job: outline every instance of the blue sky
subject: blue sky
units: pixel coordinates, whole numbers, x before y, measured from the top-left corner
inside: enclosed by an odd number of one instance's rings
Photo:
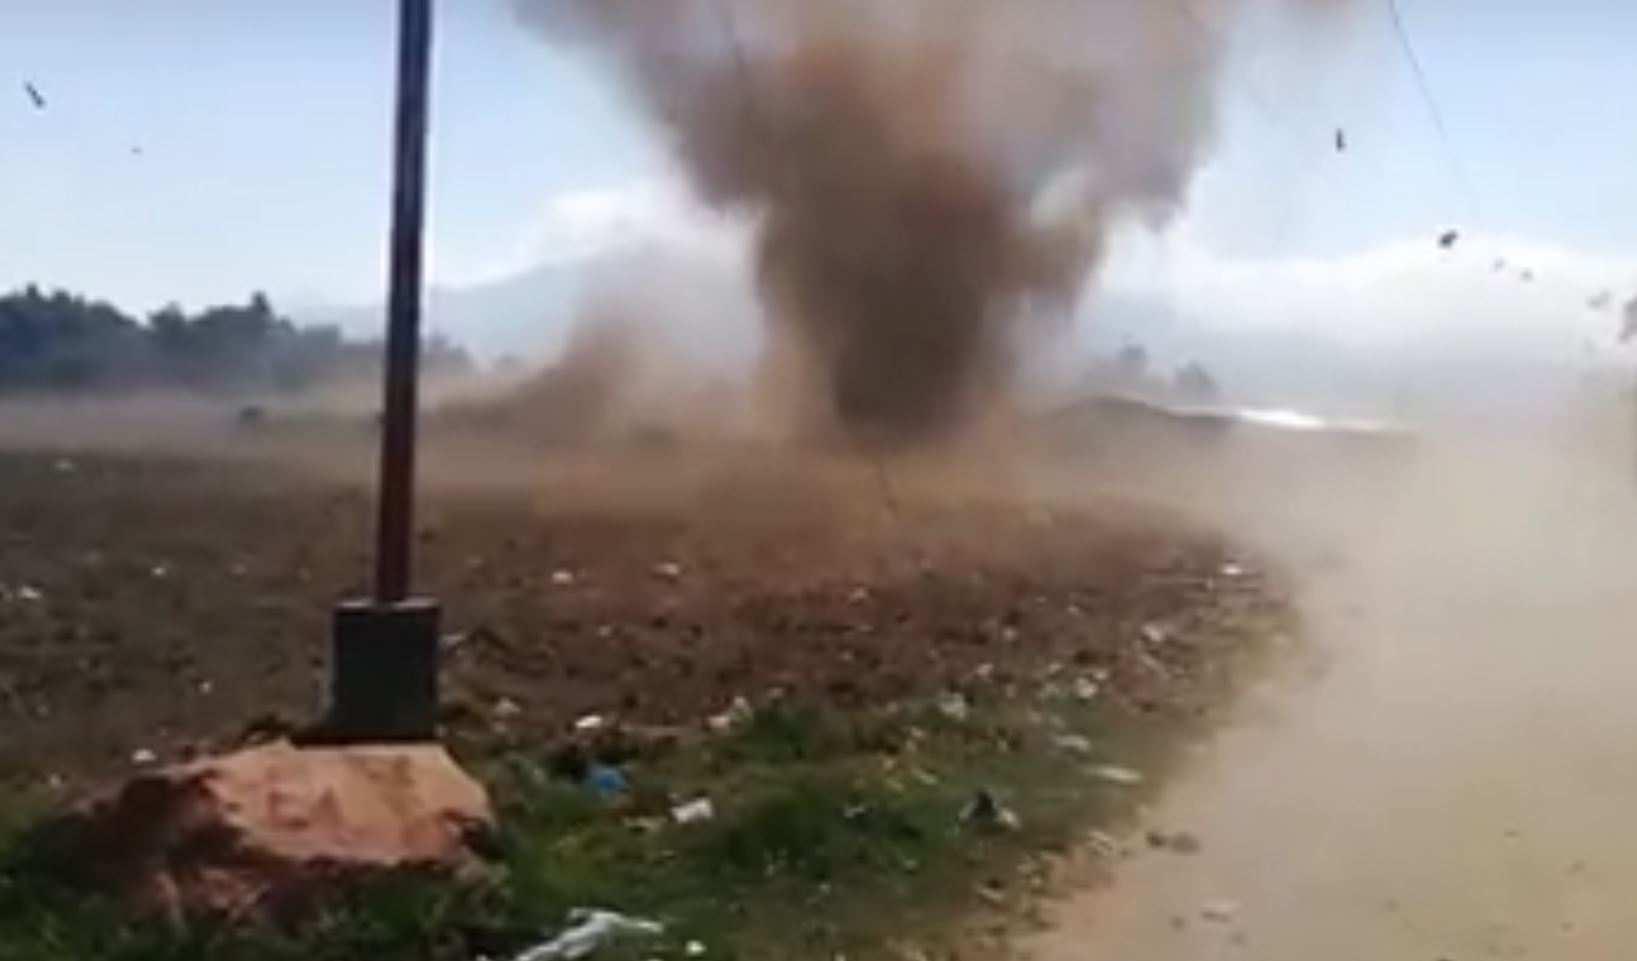
[[[0,0],[0,287],[32,282],[71,287],[137,308],[228,299],[260,287],[287,302],[369,302],[381,284],[394,2],[385,0]],[[1360,0],[1322,40],[1265,25],[1237,28],[1240,44],[1222,87],[1224,113],[1217,151],[1198,182],[1186,221],[1192,244],[1236,258],[1342,257],[1430,236],[1447,223],[1498,239],[1616,258],[1637,248],[1637,6],[1623,0],[1399,0],[1449,130],[1452,151],[1438,137],[1391,31],[1384,0]],[[596,67],[543,45],[514,24],[507,0],[441,0],[437,75],[432,240],[435,273],[447,285],[519,268],[542,224],[583,196],[654,195],[667,163],[645,125]],[[49,106],[35,111],[22,90],[25,80],[39,86]],[[1347,127],[1351,149],[1337,156],[1330,144],[1336,125]]]
[[[394,5],[388,0],[0,0],[0,285],[32,280],[86,290],[138,304],[234,297],[256,286],[297,299],[368,299],[379,283],[386,196]],[[600,77],[547,50],[514,26],[504,0],[441,2],[432,232],[436,259],[459,270],[502,249],[552,194],[638,177],[658,162],[642,129]],[[49,101],[45,111],[32,110],[21,85],[33,81]]]

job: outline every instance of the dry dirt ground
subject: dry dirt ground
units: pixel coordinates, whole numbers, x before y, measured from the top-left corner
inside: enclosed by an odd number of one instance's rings
[[[757,702],[778,691],[844,705],[877,703],[956,688],[981,670],[1000,682],[1056,662],[1107,678],[1106,691],[1132,710],[1174,715],[1204,709],[1202,677],[1278,613],[1255,566],[1217,538],[1125,503],[1071,512],[891,478],[864,467],[782,463],[720,470],[649,456],[620,466],[564,470],[517,484],[441,485],[428,490],[418,542],[421,583],[446,602],[446,723],[459,742],[479,748],[548,743],[590,712],[648,724],[695,723],[744,697]],[[248,727],[311,719],[320,702],[329,606],[365,581],[371,505],[363,486],[249,457],[226,463],[189,456],[0,452],[0,776],[13,785],[67,794],[89,782],[235,742]],[[430,476],[457,476],[466,462],[431,451]]]
[[[1108,887],[1075,893],[1054,907],[1052,929],[1020,947],[1038,961],[1175,961],[1348,959],[1610,961],[1637,956],[1637,921],[1629,896],[1637,887],[1637,681],[1637,508],[1627,462],[1543,443],[1431,459],[1387,489],[1361,490],[1332,475],[1324,485],[1256,482],[1223,494],[1210,509],[1262,543],[1302,576],[1297,596],[1314,654],[1242,705],[1239,719],[1176,781],[1135,834]],[[1194,832],[1203,848],[1189,857],[1147,848],[1141,834],[1148,829]]]

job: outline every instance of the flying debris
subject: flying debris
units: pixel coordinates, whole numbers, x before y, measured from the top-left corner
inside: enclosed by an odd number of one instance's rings
[[[1348,148],[1348,138],[1345,129],[1338,127],[1335,132],[1335,150],[1339,153],[1345,153]]]
[[[32,104],[37,109],[44,110],[47,105],[47,101],[37,87],[31,82],[25,81],[23,85],[24,89]]]
[[[1452,229],[1441,234],[1438,240],[1439,245],[1442,249],[1447,250],[1453,249],[1460,239],[1460,231]]]

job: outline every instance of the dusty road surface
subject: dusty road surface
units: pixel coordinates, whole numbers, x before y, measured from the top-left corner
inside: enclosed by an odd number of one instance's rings
[[[1618,467],[1588,468],[1533,452],[1433,466],[1361,494],[1318,484],[1296,496],[1282,483],[1236,500],[1250,530],[1296,570],[1315,663],[1297,664],[1246,699],[1238,720],[1211,743],[1146,815],[1109,887],[1072,894],[1054,908],[1054,928],[1021,948],[1038,961],[1196,961],[1243,958],[1265,961],[1467,961],[1480,958],[1621,959],[1637,953],[1637,597],[1637,506]],[[1203,847],[1191,855],[1151,849],[1142,838],[1150,830],[1193,832]]]

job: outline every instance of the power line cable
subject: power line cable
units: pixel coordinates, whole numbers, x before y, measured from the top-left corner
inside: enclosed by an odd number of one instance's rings
[[[1474,208],[1480,207],[1470,176],[1460,153],[1456,148],[1420,56],[1411,37],[1397,0],[1386,0],[1391,25],[1400,50],[1411,70],[1419,95],[1444,152],[1445,158],[1469,205]]]

